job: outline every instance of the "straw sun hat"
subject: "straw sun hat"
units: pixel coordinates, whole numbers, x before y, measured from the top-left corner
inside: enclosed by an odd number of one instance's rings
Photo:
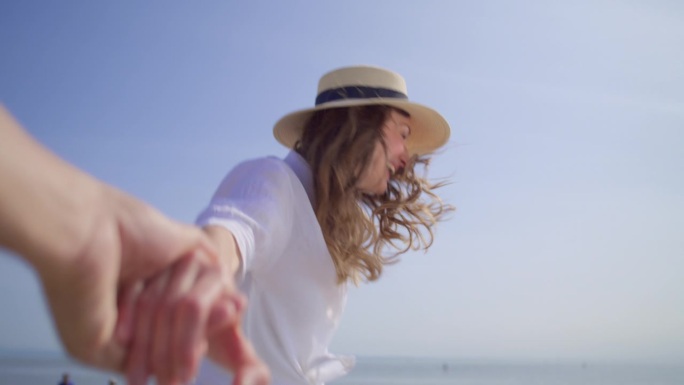
[[[330,108],[369,105],[386,105],[402,109],[410,114],[411,124],[411,133],[407,141],[407,147],[411,153],[419,154],[425,154],[433,151],[445,144],[450,136],[450,127],[444,118],[436,111],[428,107],[409,101],[405,81],[402,76],[396,73],[382,68],[366,66],[352,66],[334,70],[324,75],[319,82],[315,107],[293,112],[280,119],[274,126],[274,136],[283,145],[292,148],[301,136],[304,126],[311,115],[316,111]]]

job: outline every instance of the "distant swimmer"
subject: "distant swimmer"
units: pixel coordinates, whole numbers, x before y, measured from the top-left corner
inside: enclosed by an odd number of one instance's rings
[[[74,385],[70,380],[69,374],[68,373],[64,373],[61,381],[58,385]]]

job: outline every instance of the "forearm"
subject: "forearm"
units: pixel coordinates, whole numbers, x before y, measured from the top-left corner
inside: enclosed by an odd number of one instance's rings
[[[26,132],[20,126],[0,104],[0,243],[24,257],[39,270],[48,269],[76,257],[88,234],[92,219],[104,187],[101,183],[62,160],[37,142]]]
[[[240,266],[241,260],[240,251],[233,235],[230,231],[223,227],[215,225],[206,225],[203,229],[212,242],[214,247],[217,249],[221,265],[230,276],[234,277]]]

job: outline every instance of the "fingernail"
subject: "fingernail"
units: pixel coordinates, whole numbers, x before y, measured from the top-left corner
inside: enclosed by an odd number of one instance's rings
[[[259,385],[259,375],[258,370],[250,369],[248,369],[244,371],[244,375],[241,379],[240,385]]]

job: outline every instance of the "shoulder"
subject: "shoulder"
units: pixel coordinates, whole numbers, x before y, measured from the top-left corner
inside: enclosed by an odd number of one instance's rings
[[[295,175],[289,165],[282,159],[272,156],[251,159],[238,164],[230,173],[239,179],[254,180],[267,183],[275,183],[277,184],[289,182]]]
[[[272,190],[277,190],[283,192],[288,191],[293,179],[296,177],[285,161],[273,156],[268,156],[244,161],[235,166],[224,179],[219,189],[218,193],[225,194],[229,190],[237,189],[246,194],[257,194]]]
[[[267,156],[258,158],[247,160],[240,163],[233,169],[237,171],[264,173],[288,173],[289,167],[284,160],[274,156]]]

